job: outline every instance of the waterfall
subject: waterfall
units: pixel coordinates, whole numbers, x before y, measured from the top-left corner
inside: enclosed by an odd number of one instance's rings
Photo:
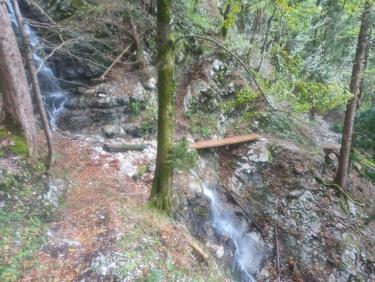
[[[59,85],[57,78],[54,75],[52,69],[48,65],[37,52],[38,49],[42,49],[43,44],[41,43],[39,38],[35,31],[25,22],[25,31],[27,32],[33,52],[33,58],[35,66],[38,71],[38,77],[45,105],[49,118],[52,129],[56,129],[56,124],[64,108],[64,104],[66,103],[67,99],[67,95],[66,91],[63,91]],[[8,11],[9,16],[14,29],[17,35],[19,35],[18,24],[13,7],[10,1],[11,0],[7,0],[6,3]]]
[[[191,171],[194,177],[198,179],[202,189],[202,193],[206,196],[210,203],[211,223],[215,231],[222,237],[229,237],[232,241],[235,247],[234,262],[234,272],[239,273],[239,277],[241,281],[253,282],[256,281],[256,276],[261,270],[265,261],[269,256],[271,252],[270,248],[266,245],[258,233],[249,230],[249,225],[246,219],[242,216],[235,212],[228,202],[225,196],[221,194],[212,188],[207,187],[195,172]]]

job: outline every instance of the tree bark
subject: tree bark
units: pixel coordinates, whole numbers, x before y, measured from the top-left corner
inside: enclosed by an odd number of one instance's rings
[[[223,38],[225,39],[227,35],[228,29],[227,25],[226,27],[226,22],[228,19],[228,17],[231,12],[232,8],[231,4],[226,4],[225,10],[223,16],[223,23],[221,31],[222,35]]]
[[[152,205],[169,213],[171,205],[170,203],[173,174],[173,168],[171,164],[170,158],[172,154],[174,130],[174,117],[173,96],[175,88],[174,75],[174,64],[175,60],[174,45],[174,35],[171,24],[172,20],[172,0],[157,0],[157,25],[159,48],[158,79],[158,139],[156,165],[152,188],[149,200]]]
[[[30,44],[29,36],[25,30],[24,25],[24,21],[19,9],[18,0],[12,0],[15,13],[21,35],[24,48],[26,56],[26,64],[28,68],[31,80],[32,85],[32,89],[37,105],[38,110],[41,117],[42,124],[47,142],[48,150],[48,155],[46,163],[47,172],[52,167],[55,161],[55,153],[54,142],[51,129],[49,123],[43,100],[36,71],[33,60],[33,53]]]
[[[272,22],[273,19],[276,11],[276,9],[275,7],[267,23],[267,27],[265,36],[261,50],[261,59],[257,69],[258,72],[261,68],[263,63],[264,57],[264,52],[265,54],[268,39],[271,26]]]
[[[358,37],[357,48],[352,70],[352,76],[350,84],[350,90],[353,95],[346,108],[344,124],[341,147],[340,151],[339,164],[335,180],[336,184],[343,188],[346,186],[349,167],[349,160],[351,148],[353,129],[358,97],[360,89],[361,79],[364,69],[364,62],[366,54],[367,45],[369,44],[370,18],[370,14],[371,6],[368,0],[366,1],[363,13],[361,19],[361,28]]]
[[[371,47],[372,44],[371,43],[372,37],[371,32],[372,34],[372,29],[370,25],[369,37],[368,38],[368,43],[366,47],[365,57],[364,60],[364,64],[363,69],[364,67],[364,73],[367,68],[367,64],[368,64]],[[360,107],[361,103],[363,98],[364,86],[365,75],[363,74],[361,78],[360,87],[358,97],[358,102],[357,107]]]
[[[28,147],[30,155],[34,157],[36,156],[37,149],[36,129],[35,120],[31,98],[21,56],[17,45],[17,41],[9,19],[6,4],[4,0],[0,0],[0,86],[0,91],[4,98],[5,103],[3,109],[5,113],[5,118],[6,126],[17,133],[21,134],[25,137]]]

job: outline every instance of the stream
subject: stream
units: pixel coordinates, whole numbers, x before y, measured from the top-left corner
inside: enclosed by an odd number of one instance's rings
[[[240,214],[233,209],[232,203],[229,203],[225,196],[217,191],[215,187],[211,187],[203,182],[199,176],[192,170],[191,173],[199,182],[202,188],[202,192],[209,201],[210,206],[211,222],[212,226],[219,237],[230,238],[235,247],[232,271],[235,277],[240,281],[255,282],[257,274],[259,274],[265,263],[272,253],[271,249],[265,243],[257,232],[253,231],[249,228],[249,223],[242,214]]]

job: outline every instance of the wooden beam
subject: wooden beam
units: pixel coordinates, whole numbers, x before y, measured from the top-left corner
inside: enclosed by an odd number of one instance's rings
[[[239,136],[229,137],[217,140],[209,140],[201,141],[196,143],[190,144],[189,148],[196,149],[201,149],[229,145],[248,142],[257,140],[261,137],[260,136],[255,134],[249,134],[251,135],[247,135]]]

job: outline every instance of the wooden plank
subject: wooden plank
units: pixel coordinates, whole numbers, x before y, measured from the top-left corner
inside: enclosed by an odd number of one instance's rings
[[[251,134],[249,135],[238,136],[223,138],[225,139],[213,140],[209,140],[201,141],[196,143],[190,144],[189,148],[196,149],[201,149],[215,147],[223,146],[228,145],[241,143],[258,140],[260,136],[255,134]]]

